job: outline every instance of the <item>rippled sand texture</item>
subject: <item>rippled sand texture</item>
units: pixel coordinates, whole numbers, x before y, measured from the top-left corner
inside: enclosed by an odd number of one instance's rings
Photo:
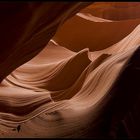
[[[57,28],[45,27],[45,25],[39,28],[40,32],[34,35],[34,28],[31,25],[18,43],[24,45],[10,54],[11,55],[0,66],[6,65],[10,69],[8,72],[3,67],[3,76],[8,75],[7,77],[2,80],[0,88],[0,137],[38,137],[55,138],[66,137],[70,138],[77,137],[103,137],[100,122],[105,119],[101,117],[104,111],[107,107],[107,103],[112,99],[113,95],[110,91],[130,60],[133,55],[140,45],[140,18],[139,1],[135,6],[135,3],[117,3],[106,2],[102,3],[94,3],[69,19],[62,25]],[[88,4],[83,5],[81,4],[74,6],[80,9],[87,6]],[[37,19],[33,19],[32,23],[36,28],[37,23]],[[134,10],[137,6],[135,14],[131,14],[130,10]],[[33,37],[29,41],[28,38],[33,33]],[[62,16],[64,11],[56,17]],[[49,41],[47,45],[43,48],[43,44],[47,43]],[[68,12],[73,12],[70,7]],[[16,63],[18,63],[12,66],[11,63]],[[76,13],[76,8],[72,9]],[[118,13],[123,11],[123,15]],[[47,34],[49,30],[51,34]],[[50,23],[54,24],[51,20]],[[55,17],[54,19],[60,19]],[[111,16],[111,11],[113,11]]]

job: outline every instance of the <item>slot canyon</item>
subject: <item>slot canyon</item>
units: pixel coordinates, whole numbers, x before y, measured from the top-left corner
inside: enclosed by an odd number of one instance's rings
[[[140,2],[75,2],[70,2],[66,1],[60,2],[43,2],[0,2],[0,18],[1,22],[0,27],[0,108],[0,138],[114,138],[140,138],[140,112],[139,108],[140,104],[140,29]]]

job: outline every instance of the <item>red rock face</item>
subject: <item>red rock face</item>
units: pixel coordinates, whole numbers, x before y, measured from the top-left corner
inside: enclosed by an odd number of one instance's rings
[[[139,15],[140,9],[139,11],[140,7],[140,3],[138,2],[94,2],[96,3],[92,4],[86,8],[81,11],[82,12],[90,13],[95,16],[107,19],[113,20],[117,21],[115,20],[123,20],[139,18],[140,17]]]
[[[72,138],[77,138],[102,137],[106,138],[139,137],[139,113],[136,113],[139,105],[139,86],[136,81],[140,79],[139,68],[140,67],[139,60],[140,30],[140,7],[140,3],[128,2],[72,2],[35,2],[13,3],[4,2],[0,4],[0,18],[1,20],[0,31],[1,36],[0,40],[1,44],[0,49],[0,77],[1,81],[0,90],[0,137],[19,137]]]

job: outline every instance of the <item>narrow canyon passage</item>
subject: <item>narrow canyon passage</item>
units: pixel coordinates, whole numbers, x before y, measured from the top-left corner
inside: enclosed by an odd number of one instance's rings
[[[139,86],[140,80],[140,47],[140,2],[26,2],[20,3],[0,2],[0,15],[2,23],[0,27],[2,37],[0,39],[1,43],[0,52],[0,76],[1,80],[0,89],[0,137],[3,138],[64,138],[139,138],[139,120],[139,94],[140,90]]]

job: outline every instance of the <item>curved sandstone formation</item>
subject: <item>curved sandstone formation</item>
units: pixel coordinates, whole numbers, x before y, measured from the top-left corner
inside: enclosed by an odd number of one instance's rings
[[[26,17],[18,21],[19,27],[16,27],[15,21],[11,21],[11,25],[13,24],[11,31],[5,39],[9,39],[9,42],[5,42],[3,35],[3,43],[0,61],[0,74],[1,78],[0,91],[0,137],[5,137],[58,138],[124,138],[136,138],[140,137],[139,132],[139,92],[140,72],[139,74],[140,65],[139,61],[140,55],[139,49],[140,43],[140,18],[137,13],[129,16],[129,9],[133,8],[138,12],[139,3],[126,3],[110,2],[92,3],[76,2],[72,3],[66,2],[34,3],[29,3],[4,5],[7,3],[0,4],[1,9],[0,13],[2,17],[1,11],[6,12],[7,9],[13,11],[9,17],[18,17],[21,13]],[[3,17],[3,26],[7,32],[10,25],[6,22],[8,17]],[[125,11],[124,14],[119,16],[120,10]],[[12,30],[17,29],[12,37]],[[27,9],[30,14],[26,15]],[[17,6],[23,8],[18,10]],[[114,13],[110,13],[114,8]],[[139,80],[138,84],[135,80]],[[55,11],[51,12],[52,8]],[[20,11],[18,16],[17,11]]]

